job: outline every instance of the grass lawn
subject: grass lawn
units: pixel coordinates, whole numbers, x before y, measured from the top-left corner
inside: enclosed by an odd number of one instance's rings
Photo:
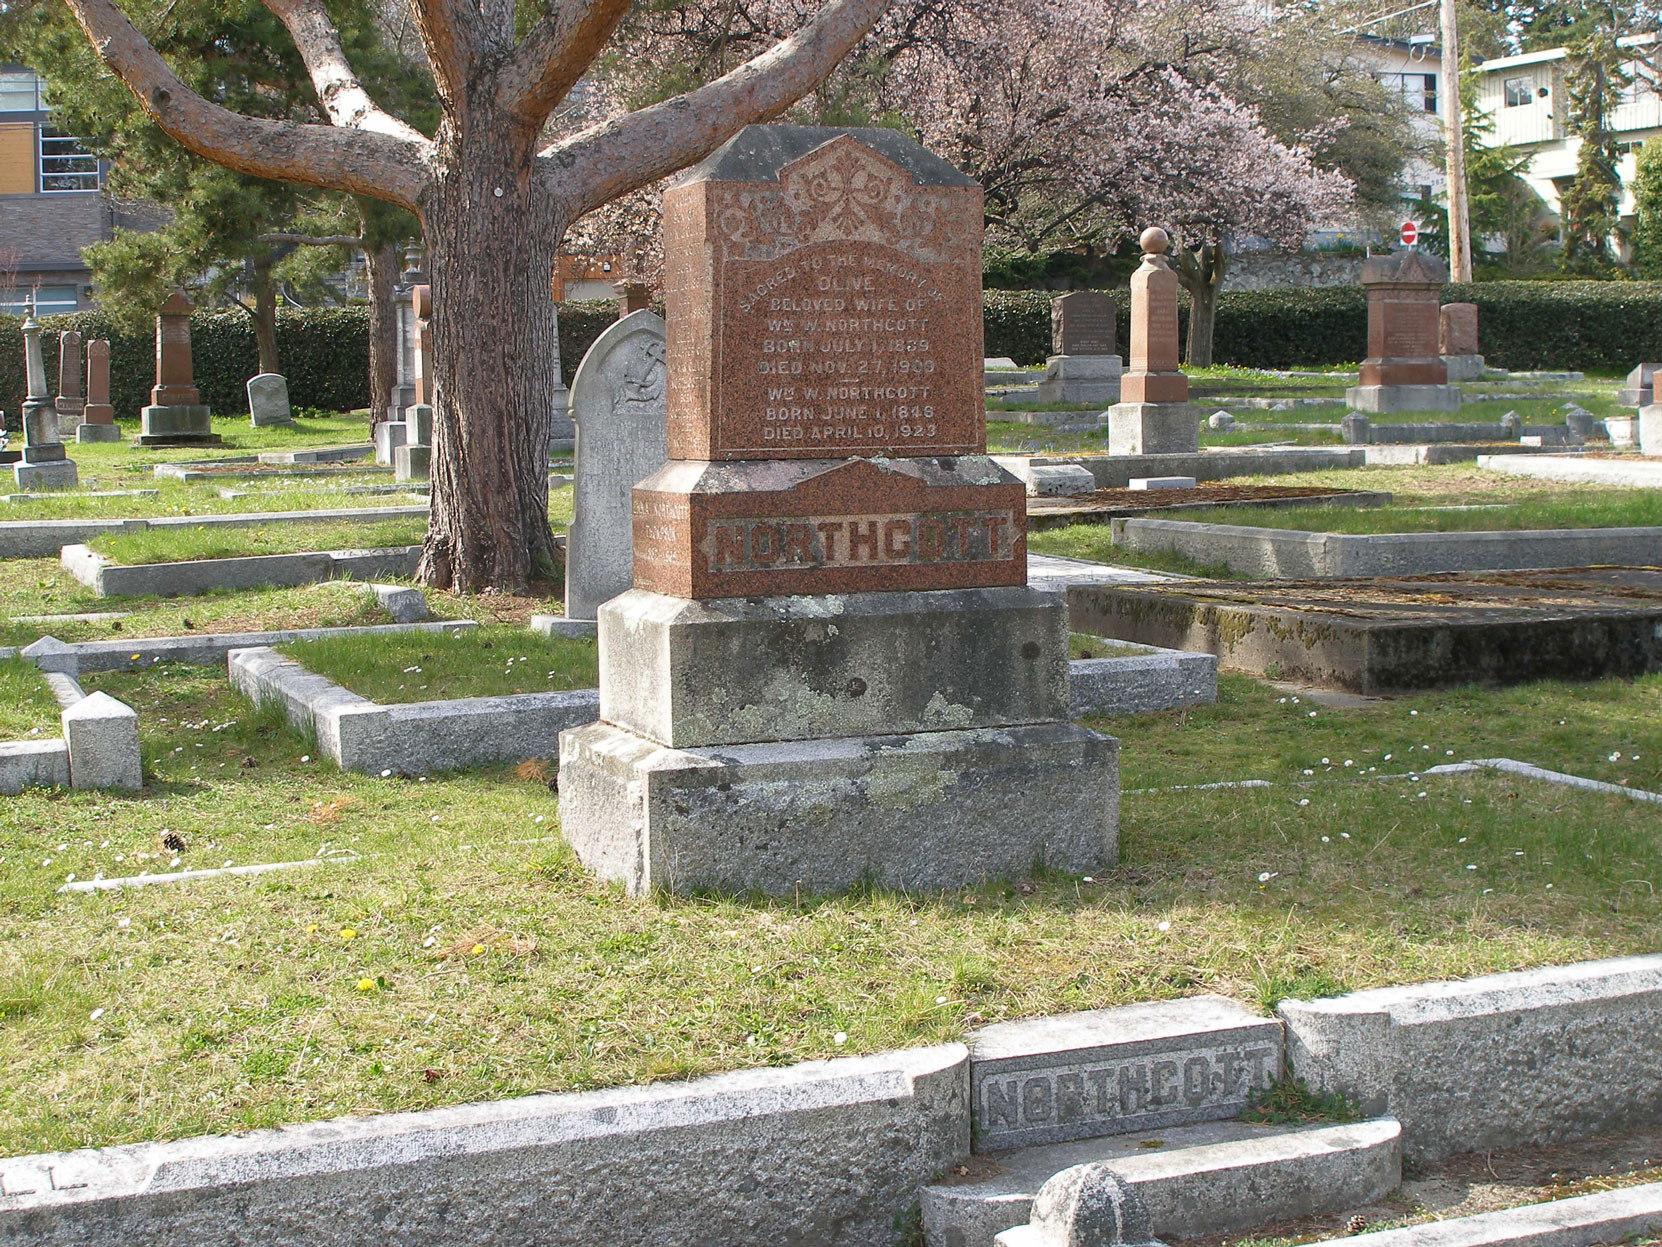
[[[1053,454],[1104,453],[1106,449],[1106,427],[1080,432],[1063,431],[1045,426],[989,419],[986,425],[988,452],[994,454]]]
[[[420,545],[428,528],[425,516],[372,522],[282,523],[263,528],[251,526],[217,526],[99,534],[88,541],[89,548],[123,566],[204,559],[229,558],[341,549],[367,549]]]
[[[289,589],[269,588],[217,592],[186,598],[100,598],[69,575],[55,559],[0,560],[0,645],[21,647],[46,634],[67,642],[124,637],[175,636],[196,632],[242,632],[286,628],[387,624],[389,618],[360,590],[333,581]],[[427,589],[429,610],[435,619],[466,619],[526,627],[531,614],[559,609],[559,585],[539,585],[530,596],[491,595],[466,597]],[[46,623],[21,623],[16,616],[112,612],[128,612],[125,619],[97,622],[56,619]]]
[[[0,659],[0,742],[60,735],[59,705],[40,674],[31,662],[18,658]]]
[[[535,766],[393,782],[342,774],[208,671],[167,668],[89,680],[139,709],[149,786],[142,795],[32,791],[0,804],[0,1016],[0,1155],[108,1144],[675,1077],[942,1041],[1000,1019],[1220,990],[1264,1008],[1279,998],[1656,950],[1662,869],[1656,807],[1497,775],[1339,784],[1356,771],[1496,752],[1587,775],[1659,785],[1661,680],[1440,692],[1355,710],[1316,710],[1245,678],[1225,677],[1219,706],[1103,724],[1121,736],[1126,789],[1250,778],[1311,782],[1265,789],[1129,793],[1123,803],[1119,868],[938,895],[872,893],[799,903],[713,896],[628,898],[584,874],[560,842],[547,771]],[[290,872],[86,895],[57,892],[65,878],[308,858],[320,854],[352,859]]]
[[[369,411],[325,412],[308,409],[296,411],[294,426],[251,428],[248,414],[215,416],[212,420],[213,431],[224,439],[220,445],[147,448],[134,445],[140,429],[137,421],[118,422],[123,438],[121,442],[75,444],[71,436],[69,454],[81,468],[82,475],[137,467],[147,474],[154,463],[200,460],[278,450],[308,449],[316,447],[370,442]]]
[[[388,704],[595,688],[598,683],[597,643],[591,639],[542,638],[521,630],[496,625],[462,633],[426,633],[358,638],[347,637],[298,642],[280,648],[307,669],[377,703]]]
[[[1202,564],[1180,554],[1166,550],[1139,551],[1118,547],[1113,544],[1111,525],[1103,523],[1082,523],[1063,527],[1027,532],[1027,545],[1030,553],[1045,554],[1153,571],[1213,579],[1244,579],[1224,564]],[[1211,512],[1199,512],[1192,515],[1167,516],[1163,518],[1199,519]]]

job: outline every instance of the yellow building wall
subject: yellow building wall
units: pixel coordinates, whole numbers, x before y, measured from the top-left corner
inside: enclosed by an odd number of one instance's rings
[[[35,127],[29,123],[17,124],[0,124],[0,194],[31,194],[37,191],[35,164]]]

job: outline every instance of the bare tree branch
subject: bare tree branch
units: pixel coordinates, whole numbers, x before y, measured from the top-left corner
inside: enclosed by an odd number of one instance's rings
[[[418,144],[428,144],[426,137],[409,125],[383,111],[369,95],[347,61],[336,30],[320,0],[262,0],[266,7],[285,24],[299,51],[327,115],[336,126],[386,134]]]
[[[156,124],[185,147],[221,165],[251,175],[361,194],[391,202],[414,211],[428,179],[424,159],[428,145],[358,129],[250,118],[216,105],[187,88],[111,0],[66,0],[103,61],[118,74]]]
[[[771,119],[821,84],[885,11],[892,0],[834,0],[810,24],[772,48],[701,88],[588,129],[541,152],[541,180],[569,206],[573,220],[631,188],[658,179],[703,157],[746,125]]]
[[[629,10],[629,0],[562,0],[530,30],[499,73],[496,102],[530,126],[539,127],[567,94],[606,43]]]

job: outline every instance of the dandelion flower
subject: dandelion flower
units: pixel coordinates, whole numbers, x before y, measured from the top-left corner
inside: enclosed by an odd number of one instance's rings
[[[470,951],[472,955],[480,955],[486,952],[486,947],[481,943],[477,943],[472,946]]]
[[[361,977],[357,982],[357,990],[360,992],[368,992],[373,990],[376,985],[374,979],[367,977]]]
[[[339,930],[339,937],[343,940],[351,940],[356,938],[357,934],[354,928],[346,927]]]

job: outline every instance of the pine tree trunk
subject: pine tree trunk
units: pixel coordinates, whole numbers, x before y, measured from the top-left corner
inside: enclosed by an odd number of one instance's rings
[[[537,136],[513,134],[476,117],[464,142],[441,136],[441,173],[423,207],[432,297],[434,406],[430,525],[417,577],[425,585],[470,593],[487,589],[524,594],[532,579],[557,576],[558,563],[547,521],[547,449],[554,394],[557,329],[549,285],[555,251],[566,224],[554,199],[533,181],[530,149]]]
[[[259,369],[263,373],[280,373],[280,368],[276,332],[276,287],[271,275],[270,259],[255,259],[251,264],[255,304],[251,319],[256,341]]]
[[[389,242],[364,249],[368,280],[369,322],[369,361],[370,423],[372,427],[387,418],[395,386],[399,347],[399,327],[394,291],[399,269],[399,252],[395,244]]]

